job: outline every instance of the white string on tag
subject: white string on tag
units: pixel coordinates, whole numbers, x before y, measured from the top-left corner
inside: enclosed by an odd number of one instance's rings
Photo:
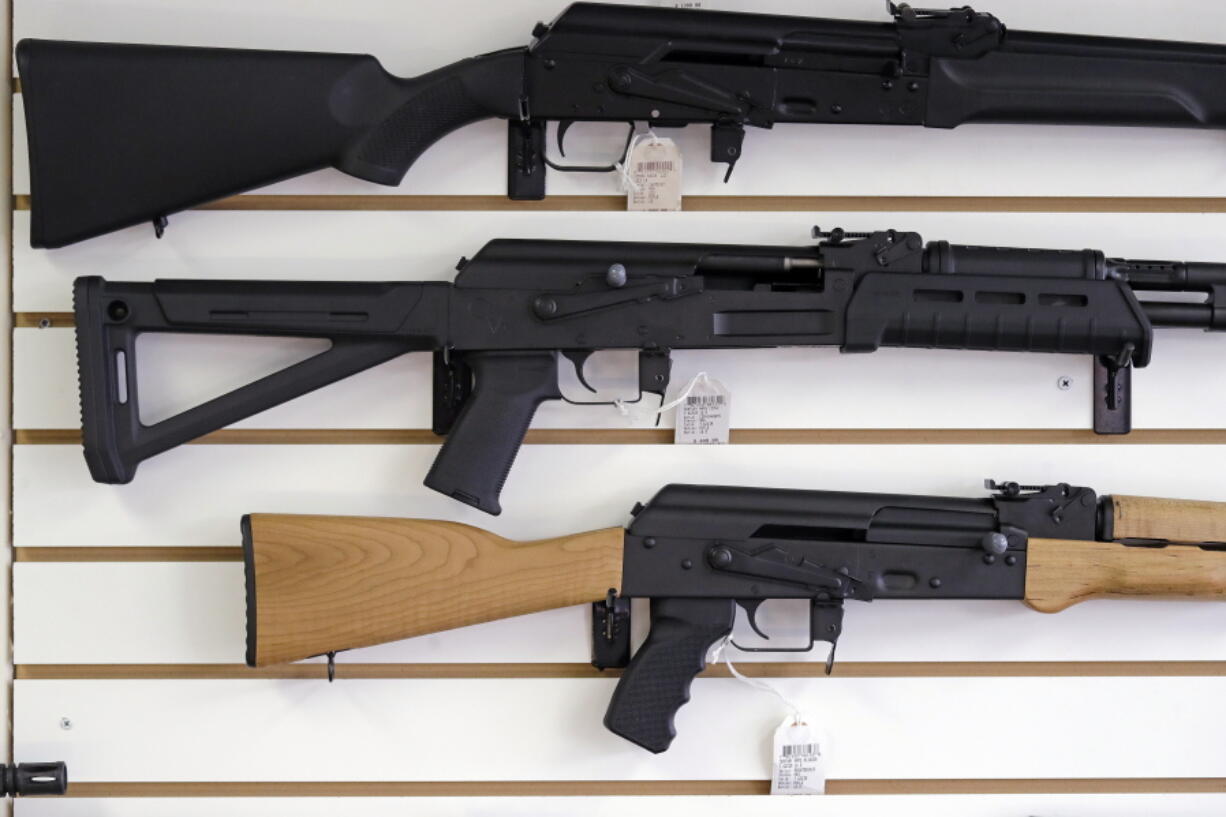
[[[772,685],[762,680],[749,678],[740,673],[733,664],[726,649],[731,645],[732,636],[727,634],[719,644],[714,653],[713,657],[715,662],[723,660],[733,677],[739,681],[754,689],[771,694],[780,700],[790,710],[793,725],[801,725],[803,721],[802,711],[777,689]]]
[[[694,376],[688,383],[677,398],[667,403],[662,404],[656,412],[657,416],[684,403],[697,385],[709,383],[709,379],[706,371],[701,371]]]
[[[658,145],[661,141],[650,127],[646,133],[635,134],[622,161],[615,162],[613,166],[615,171],[619,176],[620,189],[624,192],[639,192],[639,187],[632,177],[632,158],[636,149],[641,142],[646,139],[650,140],[649,144]]]

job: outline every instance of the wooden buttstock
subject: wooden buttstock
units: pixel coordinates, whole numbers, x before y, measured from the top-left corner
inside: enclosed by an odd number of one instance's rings
[[[247,663],[253,667],[292,661],[327,652],[366,646],[518,615],[599,600],[621,585],[623,528],[613,528],[535,542],[513,542],[472,526],[440,521],[350,517],[254,514],[243,518],[245,567],[247,586]]]
[[[1211,543],[1226,544],[1226,503],[1112,495],[1112,539],[1137,539],[1206,544]]]
[[[1129,546],[1115,542],[1032,539],[1028,543],[1025,602],[1035,609],[1044,612],[1058,612],[1078,602],[1093,598],[1126,597],[1226,599],[1226,551],[1212,551],[1189,545],[1169,545],[1162,547]]]

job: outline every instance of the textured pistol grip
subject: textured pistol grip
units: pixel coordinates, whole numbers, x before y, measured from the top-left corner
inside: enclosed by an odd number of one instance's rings
[[[398,80],[386,75],[386,81],[400,85],[390,112],[367,129],[347,147],[337,164],[339,170],[363,179],[386,185],[398,185],[414,162],[433,144],[460,127],[483,119],[515,116],[522,91],[523,52],[510,52],[468,59],[412,80]]]
[[[658,599],[651,602],[651,623],[649,635],[625,671],[613,694],[603,723],[610,731],[654,753],[666,751],[675,736],[674,718],[680,707],[689,701],[691,682],[705,667],[706,653],[713,643],[731,632],[734,619],[734,602],[729,599]]]
[[[499,495],[537,408],[545,400],[560,399],[557,362],[553,351],[539,352],[490,352],[474,354],[467,358],[474,377],[473,392],[464,405],[424,483],[428,487],[493,515],[501,514]]]

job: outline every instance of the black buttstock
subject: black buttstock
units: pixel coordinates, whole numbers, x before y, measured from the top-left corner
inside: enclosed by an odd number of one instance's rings
[[[665,752],[676,735],[674,720],[676,713],[690,698],[691,681],[705,668],[706,652],[714,642],[730,633],[734,622],[735,608],[732,599],[665,599],[651,600],[651,623],[648,637],[633,658],[615,689],[604,720],[605,726],[614,733],[654,753]]]
[[[409,167],[433,143],[459,126],[484,118],[515,115],[522,90],[524,52],[521,48],[468,59],[413,79],[394,78],[370,55],[111,44],[27,39],[16,50],[29,143],[31,184],[31,244],[36,247],[59,247],[329,166],[363,179],[387,185],[398,185]]]
[[[499,496],[536,410],[544,400],[561,399],[556,354],[551,351],[537,352],[484,352],[464,356],[473,376],[473,387],[424,483],[428,487],[492,515],[501,514]]]
[[[176,446],[405,353],[439,346],[450,288],[444,284],[294,283],[248,281],[163,281],[151,283],[108,282],[100,277],[81,277],[74,283],[74,306],[85,460],[95,481],[119,485],[131,481],[140,462]],[[332,345],[326,351],[148,426],[141,421],[137,369],[137,339],[143,332],[160,332],[328,338]]]

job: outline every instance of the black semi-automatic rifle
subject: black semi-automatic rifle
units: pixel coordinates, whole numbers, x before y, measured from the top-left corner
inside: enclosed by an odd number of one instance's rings
[[[409,80],[391,76],[369,55],[265,51],[27,40],[16,47],[30,147],[33,246],[57,247],[141,222],[153,221],[160,236],[167,215],[207,201],[327,167],[379,184],[397,185],[424,150],[456,128],[481,119],[502,118],[509,122],[507,179],[511,199],[543,198],[546,168],[607,171],[614,166],[565,167],[546,156],[546,123],[557,122],[558,147],[573,122],[648,122],[653,127],[711,124],[711,160],[733,166],[741,156],[745,126],[769,128],[778,123],[896,124],[946,128],[969,122],[994,122],[1222,128],[1226,123],[1226,46],[1006,30],[994,16],[964,8],[938,12],[889,3],[894,21],[885,23],[584,3],[575,3],[549,24],[536,25],[531,45],[472,57]]]
[[[468,525],[442,521],[256,514],[242,518],[247,590],[247,663],[259,667],[328,653],[344,650],[570,605],[592,603],[593,662],[598,668],[625,667],[603,722],[611,731],[655,753],[667,749],[675,735],[673,715],[690,697],[691,680],[703,670],[709,647],[732,634],[735,608],[742,607],[759,636],[766,637],[754,617],[767,599],[809,599],[809,644],[828,642],[827,673],[842,629],[844,600],[1017,599],[1042,612],[1056,612],[1086,599],[1112,597],[1226,598],[1226,504],[1121,496],[1098,498],[1092,489],[1064,484],[1035,487],[990,483],[990,499],[672,485],[635,510],[630,525],[534,542],[513,542]],[[630,597],[651,599],[649,636],[630,661]],[[783,651],[789,647],[741,647],[748,650]]]
[[[500,513],[499,494],[536,409],[543,401],[562,399],[558,383],[559,353],[574,366],[585,386],[583,364],[596,350],[639,350],[639,394],[664,395],[670,379],[670,350],[832,345],[846,352],[870,352],[882,346],[1087,354],[1095,360],[1094,412],[1096,432],[1121,434],[1129,430],[1131,369],[1149,363],[1155,326],[1226,330],[1226,264],[1117,260],[1096,252],[977,247],[925,242],[915,233],[888,231],[860,234],[815,232],[818,245],[779,246],[494,240],[470,260],[462,260],[455,282],[344,283],[170,280],[133,284],[86,276],[75,281],[74,297],[85,455],[95,481],[126,484],[143,459],[410,351],[434,353],[433,431],[449,436],[425,481],[427,486],[492,514]],[[145,332],[321,337],[333,342],[325,352],[153,425],[141,424],[136,372],[138,335]],[[1147,291],[1203,293],[1203,303],[1138,300]]]

